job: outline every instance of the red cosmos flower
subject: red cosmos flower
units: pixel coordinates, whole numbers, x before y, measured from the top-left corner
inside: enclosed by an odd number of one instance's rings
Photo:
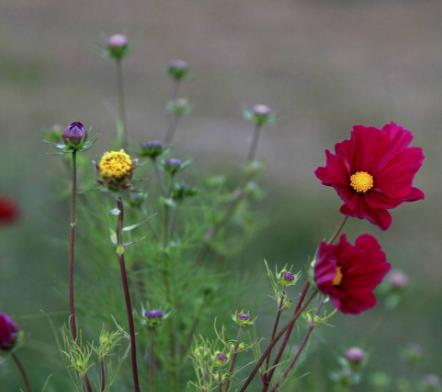
[[[326,165],[316,169],[315,174],[322,184],[333,187],[344,202],[340,210],[345,215],[360,218],[365,218],[385,231],[391,224],[391,215],[387,210],[395,207],[404,202],[411,201],[416,201],[424,198],[424,192],[412,186],[413,179],[421,166],[424,158],[423,150],[418,147],[408,147],[413,138],[412,133],[392,122],[380,129],[359,125],[353,127],[350,139],[345,140],[335,145],[335,155],[326,149]]]
[[[18,217],[18,210],[16,205],[12,200],[7,197],[4,197],[0,196],[0,225],[3,224],[9,224],[14,222]]]
[[[336,307],[343,313],[357,314],[376,306],[376,298],[373,291],[383,279],[390,269],[390,264],[386,261],[386,257],[375,237],[366,234],[358,237],[353,246],[347,239],[345,235],[341,236],[337,245],[321,242],[314,270],[314,278],[320,291],[330,296]]]

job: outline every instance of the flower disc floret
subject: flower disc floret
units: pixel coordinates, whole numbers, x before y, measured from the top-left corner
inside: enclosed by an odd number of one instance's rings
[[[130,156],[122,150],[118,151],[114,151],[106,152],[102,157],[99,163],[99,170],[102,176],[106,178],[120,179],[131,175],[133,170],[133,162]]]
[[[123,150],[118,151],[112,151],[104,153],[97,166],[103,184],[107,186],[111,190],[116,190],[125,189],[130,187],[130,181],[135,167],[135,163],[129,155]]]

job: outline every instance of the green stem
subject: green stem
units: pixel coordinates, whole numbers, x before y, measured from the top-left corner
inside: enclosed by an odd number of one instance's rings
[[[328,241],[328,243],[332,243],[337,239],[339,235],[342,231],[344,227],[348,220],[348,216],[344,216],[343,220],[340,223],[337,227],[335,231]]]
[[[160,190],[160,192],[164,197],[166,196],[166,192],[164,188],[164,185],[162,179],[161,174],[159,170],[158,163],[156,159],[151,159],[156,179],[157,179],[158,186]]]
[[[262,128],[262,125],[258,124],[256,124],[254,131],[252,140],[249,151],[247,157],[247,161],[251,161],[255,160],[259,141]]]
[[[170,116],[168,127],[164,140],[165,145],[170,145],[172,142],[177,129],[179,120],[181,116],[179,114],[175,113],[171,113]],[[172,86],[172,90],[169,98],[169,102],[172,102],[176,100],[178,96],[178,93],[180,85],[180,81],[175,79]]]
[[[124,82],[123,78],[122,59],[116,59],[117,88],[118,97],[119,113],[119,121],[121,125],[122,129],[122,148],[127,150],[128,146],[127,118],[125,103]]]
[[[69,300],[70,318],[69,318],[71,334],[74,341],[77,341],[77,324],[76,320],[75,297],[74,264],[75,258],[75,246],[76,230],[77,218],[76,214],[77,196],[77,153],[74,149],[72,153],[72,185],[71,202],[70,215],[69,256]]]
[[[148,359],[149,363],[148,374],[148,380],[149,390],[150,392],[154,392],[155,390],[154,378],[155,366],[155,331],[154,327],[149,329],[150,333],[150,341]]]
[[[169,242],[169,229],[170,211],[169,207],[165,203],[164,208],[163,235],[163,242],[165,262],[165,267],[163,271],[163,279],[166,292],[166,299],[168,303],[173,309],[174,303],[172,295],[170,274],[171,274],[169,255],[167,253],[167,249]],[[172,378],[173,386],[173,390],[176,391],[177,389],[177,382],[178,374],[177,370],[176,351],[176,343],[174,321],[173,323],[173,316],[168,323],[169,327],[169,346],[171,361],[172,371],[173,375]]]
[[[234,193],[234,196],[230,203],[229,203],[225,212],[221,219],[217,222],[207,231],[204,239],[204,243],[197,255],[196,259],[196,263],[199,264],[206,258],[210,251],[211,246],[210,245],[211,242],[222,229],[230,220],[233,216],[238,206],[243,199],[246,195],[245,191],[241,188],[237,188]]]

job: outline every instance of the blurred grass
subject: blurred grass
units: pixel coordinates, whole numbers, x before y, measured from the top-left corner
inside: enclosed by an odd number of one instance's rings
[[[45,155],[47,150],[41,142],[43,129],[79,119],[97,128],[101,138],[91,154],[95,157],[108,146],[115,129],[108,107],[116,107],[112,63],[100,57],[99,47],[108,33],[127,32],[134,46],[126,67],[130,134],[139,141],[161,136],[165,128],[163,106],[170,88],[162,70],[170,59],[179,56],[191,62],[194,78],[182,91],[194,102],[194,115],[184,120],[177,136],[178,152],[182,157],[194,156],[195,165],[208,169],[234,171],[236,163],[242,163],[251,131],[241,118],[241,109],[256,102],[268,103],[277,110],[279,122],[264,135],[258,156],[266,161],[267,198],[259,207],[259,215],[266,225],[236,260],[247,274],[263,274],[263,258],[278,264],[293,263],[300,267],[319,241],[334,228],[339,204],[333,191],[321,187],[312,175],[314,168],[323,162],[323,150],[347,135],[352,123],[372,123],[378,126],[393,119],[416,132],[416,143],[425,147],[427,159],[417,182],[427,193],[426,202],[400,207],[394,214],[394,226],[385,234],[362,222],[351,222],[350,229],[376,232],[395,266],[405,270],[411,276],[412,288],[407,303],[390,315],[369,343],[373,348],[374,367],[402,371],[395,358],[399,348],[412,340],[421,343],[428,353],[426,366],[442,367],[440,343],[442,336],[440,238],[442,231],[440,202],[441,144],[442,53],[440,47],[442,4],[438,1],[291,1],[287,0],[263,1],[140,1],[121,2],[114,0],[69,3],[52,0],[3,0],[0,5],[0,179],[0,191],[16,196],[23,208],[21,224],[10,231],[1,230],[0,308],[18,316],[22,328],[31,330],[31,339],[44,340],[52,334],[40,311],[57,312],[66,308],[53,283],[66,275],[65,254],[49,240],[60,236],[68,217],[65,207],[49,190],[52,179],[60,173],[56,158]],[[377,321],[378,310],[357,318],[336,317],[337,328],[326,331],[336,345],[321,348],[329,363],[334,353],[360,341],[367,333],[364,327]],[[41,372],[31,369],[42,384]],[[40,355],[34,351],[30,355],[37,361]]]

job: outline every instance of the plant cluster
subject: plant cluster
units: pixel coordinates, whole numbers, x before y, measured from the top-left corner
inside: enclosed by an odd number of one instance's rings
[[[380,128],[358,125],[353,127],[350,137],[336,144],[334,152],[326,150],[326,164],[314,172],[323,185],[333,187],[343,203],[340,212],[344,217],[328,240],[320,241],[302,271],[295,271],[291,264],[275,270],[265,264],[275,306],[274,321],[266,336],[258,336],[259,313],[245,307],[237,295],[240,282],[223,268],[228,257],[243,245],[256,227],[250,207],[263,196],[258,181],[264,165],[257,159],[260,134],[275,121],[274,112],[267,105],[258,104],[245,111],[244,118],[252,124],[252,138],[242,169],[235,176],[195,174],[193,162],[182,157],[173,142],[180,123],[191,111],[189,100],[181,96],[181,85],[191,77],[189,65],[184,60],[174,60],[167,66],[166,73],[172,84],[170,98],[166,104],[167,124],[163,140],[144,140],[138,146],[130,134],[125,105],[123,66],[130,49],[128,38],[118,33],[110,38],[104,51],[116,65],[118,116],[115,144],[101,154],[86,152],[94,146],[93,130],[77,120],[62,130],[51,130],[46,138],[56,149],[64,164],[62,186],[70,189],[67,256],[69,317],[61,332],[61,355],[72,378],[64,387],[82,391],[175,391],[222,392],[254,390],[269,392],[292,390],[298,386],[297,369],[316,330],[328,325],[336,313],[355,315],[372,309],[377,303],[375,289],[384,281],[380,291],[387,306],[395,307],[408,281],[406,275],[395,269],[384,282],[391,267],[378,239],[370,234],[361,234],[352,243],[343,232],[350,217],[364,219],[386,231],[392,224],[391,210],[403,203],[422,200],[425,194],[412,183],[424,159],[422,148],[410,146],[413,133],[392,122]],[[330,376],[330,382],[340,391],[347,391],[359,383],[367,355],[361,348],[353,347],[339,360],[340,368]],[[0,313],[0,350],[11,354],[23,378],[23,390],[31,392],[31,385],[17,356],[19,329],[10,316]],[[11,222],[17,215],[16,209],[3,198],[0,202],[0,222]],[[436,375],[424,385],[438,390]]]

